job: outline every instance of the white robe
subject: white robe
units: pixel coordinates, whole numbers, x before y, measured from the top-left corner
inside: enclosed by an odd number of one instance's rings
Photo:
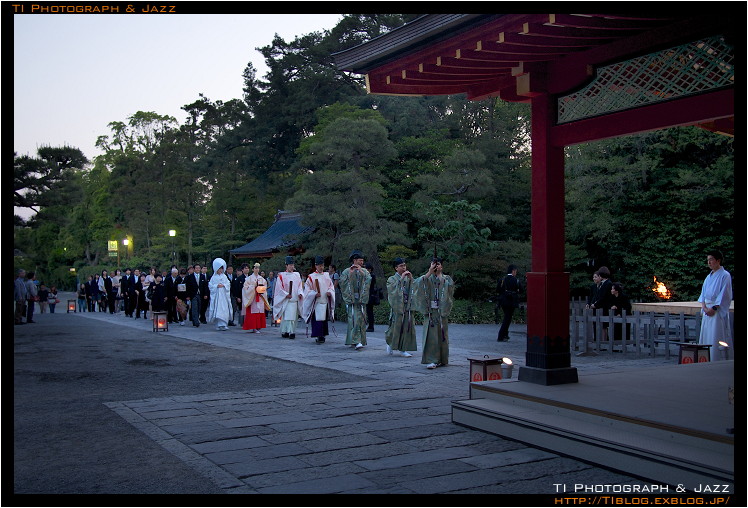
[[[699,340],[699,344],[711,344],[710,358],[713,361],[722,359],[722,354],[720,350],[719,341],[727,342],[729,348],[733,349],[733,340],[730,323],[729,310],[732,299],[732,287],[730,273],[721,267],[706,277],[698,301],[704,303],[707,308],[717,305],[718,309],[713,316],[707,316],[702,310],[702,321]]]
[[[288,320],[295,321],[302,312],[303,289],[300,274],[297,272],[286,272],[278,273],[274,288],[273,297],[273,320]],[[285,298],[291,293],[291,298]]]
[[[226,326],[231,319],[233,311],[231,302],[230,289],[230,283],[227,276],[223,273],[219,274],[214,273],[209,281],[210,299],[210,305],[206,315],[207,322],[216,322],[216,326]],[[219,288],[218,284],[223,284],[223,287]]]
[[[302,308],[302,320],[306,323],[308,323],[313,312],[317,321],[334,320],[335,296],[335,291],[332,279],[327,272],[320,273],[312,272],[307,279],[304,285],[304,294]],[[315,283],[317,279],[319,282],[319,286],[322,296],[318,298]]]

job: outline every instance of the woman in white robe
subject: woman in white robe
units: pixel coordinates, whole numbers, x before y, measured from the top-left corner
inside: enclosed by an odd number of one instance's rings
[[[209,282],[209,288],[211,297],[210,302],[210,306],[206,315],[207,321],[211,323],[215,322],[217,330],[222,331],[228,330],[228,324],[233,313],[230,292],[230,282],[225,274],[226,262],[220,258],[216,258],[213,262],[213,268],[214,272]]]

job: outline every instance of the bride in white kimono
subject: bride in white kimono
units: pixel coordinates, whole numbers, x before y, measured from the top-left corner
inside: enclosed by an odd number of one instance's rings
[[[216,258],[213,262],[213,268],[214,272],[209,282],[209,288],[211,297],[210,302],[210,306],[206,314],[207,322],[216,322],[216,329],[220,331],[228,330],[228,324],[233,313],[230,294],[230,283],[227,276],[225,275],[226,263],[222,258]]]

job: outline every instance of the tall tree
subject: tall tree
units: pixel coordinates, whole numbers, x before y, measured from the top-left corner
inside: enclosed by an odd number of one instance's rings
[[[84,169],[88,163],[87,159],[79,149],[67,146],[61,147],[44,146],[37,149],[37,157],[19,156],[14,152],[14,206],[31,210],[38,213],[43,206],[50,206],[76,200],[79,196],[79,188],[75,185],[69,185],[74,181],[73,176],[75,172]]]
[[[303,214],[302,224],[314,227],[314,232],[308,238],[310,247],[333,255],[333,264],[336,259],[345,259],[352,248],[361,248],[372,263],[377,274],[384,275],[378,255],[378,247],[388,242],[404,242],[404,224],[382,219],[382,203],[385,198],[380,168],[396,155],[394,147],[387,137],[387,131],[380,121],[368,118],[355,119],[344,116],[331,122],[321,131],[319,140],[308,147],[308,152],[299,163],[306,169],[299,191],[287,202],[287,208]]]

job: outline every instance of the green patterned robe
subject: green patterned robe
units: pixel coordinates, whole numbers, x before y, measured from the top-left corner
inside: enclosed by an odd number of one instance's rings
[[[448,326],[448,318],[454,302],[454,294],[455,284],[449,275],[443,275],[440,279],[434,273],[430,277],[422,276],[415,280],[412,297],[413,309],[424,314],[422,364],[428,364],[432,363],[444,365],[448,364],[449,351]],[[431,302],[435,300],[438,308],[432,308]]]
[[[360,273],[356,273],[349,267],[342,272],[339,281],[342,297],[345,304],[348,317],[348,324],[345,345],[354,345],[360,343],[367,346],[366,337],[367,322],[366,319],[366,305],[369,299],[371,276],[369,272],[364,268],[358,268]]]
[[[398,272],[388,278],[387,284],[388,298],[391,309],[389,321],[389,326],[385,334],[386,342],[393,350],[404,351],[417,351],[417,343],[413,318],[411,314],[411,303],[410,299],[413,283],[412,279],[402,277]]]

